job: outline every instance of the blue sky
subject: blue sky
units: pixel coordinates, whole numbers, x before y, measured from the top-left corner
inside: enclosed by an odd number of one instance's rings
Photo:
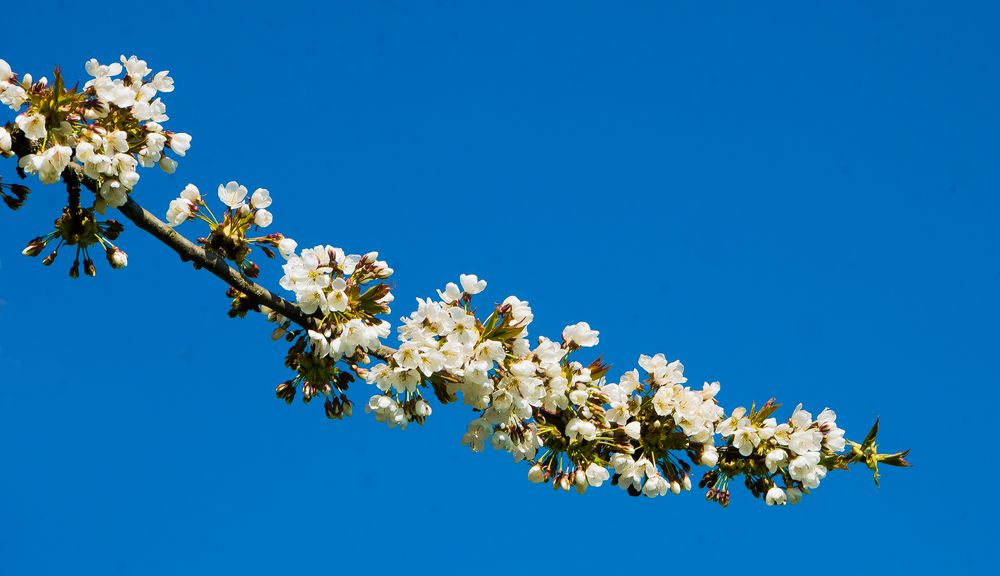
[[[131,266],[77,282],[18,254],[59,212],[62,196],[39,188],[22,211],[0,217],[0,574],[255,574],[370,571],[523,573],[564,557],[552,570],[622,567],[695,572],[758,556],[772,571],[838,565],[854,572],[985,573],[996,532],[989,413],[997,403],[1000,145],[997,9],[988,3],[943,4],[914,2],[746,5],[742,3],[478,3],[334,2],[314,5],[289,2],[183,2],[109,12],[56,1],[44,20],[9,10],[1,57],[38,77],[60,63],[70,78],[84,78],[83,61],[136,54],[175,77],[178,89],[167,98],[171,128],[194,134],[193,147],[174,176],[145,174],[135,198],[158,214],[188,181],[210,190],[227,179],[271,189],[276,226],[305,244],[331,243],[355,252],[378,250],[396,270],[396,318],[462,272],[489,279],[487,298],[522,297],[535,307],[533,333],[556,336],[564,325],[585,320],[601,331],[601,351],[619,373],[654,351],[684,360],[691,381],[720,380],[726,408],[768,399],[837,409],[840,423],[856,439],[881,415],[884,448],[912,448],[913,470],[887,470],[878,491],[865,470],[833,474],[801,506],[769,509],[739,490],[725,511],[694,494],[650,500],[629,498],[613,487],[567,496],[530,484],[504,453],[473,454],[458,443],[470,414],[460,405],[439,409],[425,427],[389,431],[361,413],[348,422],[327,422],[318,404],[286,406],[274,398],[284,352],[261,320],[230,321],[220,281],[182,265],[168,250],[130,227],[121,239]],[[0,164],[0,176],[14,177],[10,161]]]

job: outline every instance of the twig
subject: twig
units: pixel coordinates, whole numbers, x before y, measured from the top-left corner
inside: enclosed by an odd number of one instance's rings
[[[307,315],[296,305],[281,297],[274,294],[262,286],[254,282],[228,264],[222,257],[195,244],[139,205],[133,198],[129,197],[127,203],[118,209],[135,224],[177,252],[183,261],[190,261],[210,272],[250,298],[256,303],[268,307],[306,329],[314,329],[319,323],[317,318]],[[378,351],[371,354],[384,360],[396,351],[383,345]]]

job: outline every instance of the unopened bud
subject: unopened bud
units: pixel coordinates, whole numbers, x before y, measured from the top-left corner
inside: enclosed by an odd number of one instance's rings
[[[84,262],[84,271],[86,275],[92,277],[96,276],[96,267],[94,263],[91,259],[87,258]]]
[[[430,405],[425,401],[421,399],[417,401],[414,408],[414,412],[417,416],[425,418],[431,415],[432,410]]]
[[[325,413],[328,419],[340,419],[342,416],[342,411],[339,400],[336,398],[327,400],[324,404]]]
[[[543,469],[539,464],[534,464],[536,465],[532,466],[528,473],[528,479],[533,483],[540,483],[544,482],[545,476]]]
[[[348,399],[344,396],[341,396],[342,407],[344,416],[349,417],[353,416],[353,403]]]
[[[69,272],[69,276],[74,279],[78,279],[80,274],[79,267],[79,262],[77,259],[72,265]]]
[[[43,265],[48,266],[50,266],[56,258],[58,254],[58,252],[59,251],[55,250],[47,256],[43,261]]]
[[[569,491],[571,487],[571,482],[568,474],[564,473],[559,476],[559,484],[560,488],[565,491]]]
[[[128,257],[126,253],[118,248],[114,247],[107,250],[106,255],[109,263],[113,269],[121,269],[127,267],[128,261]]]
[[[22,255],[33,257],[39,255],[46,245],[45,238],[39,237],[30,241],[26,247],[22,251]]]
[[[295,395],[295,387],[290,380],[277,385],[276,394],[277,398],[284,400],[286,403],[291,404]]]

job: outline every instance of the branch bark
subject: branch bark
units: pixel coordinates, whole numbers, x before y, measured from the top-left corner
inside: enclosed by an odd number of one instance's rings
[[[313,328],[318,322],[306,315],[294,304],[274,294],[262,286],[252,281],[228,264],[221,256],[207,251],[189,240],[145,209],[130,197],[125,205],[118,209],[138,227],[149,233],[178,253],[183,261],[191,261],[221,279],[234,288],[247,295],[257,303],[269,307],[299,325],[308,329]]]

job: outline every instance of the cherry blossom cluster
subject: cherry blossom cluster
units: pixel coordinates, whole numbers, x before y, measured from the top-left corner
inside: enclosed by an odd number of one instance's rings
[[[287,259],[279,285],[295,294],[297,304],[302,311],[317,320],[317,324],[303,334],[294,331],[289,333],[295,340],[285,364],[297,372],[295,378],[279,386],[278,395],[290,402],[297,388],[301,388],[306,402],[318,393],[326,397],[326,413],[331,419],[351,415],[352,403],[344,394],[355,375],[363,376],[368,374],[360,365],[369,363],[369,354],[378,352],[382,339],[390,334],[390,324],[378,316],[389,313],[393,298],[388,284],[382,282],[391,276],[393,270],[373,252],[362,255],[346,254],[340,247],[318,246],[296,252],[297,245],[293,240],[284,239],[278,244],[282,255]],[[287,321],[280,330],[290,328]]]
[[[261,268],[248,258],[256,247],[270,258],[275,257],[275,249],[285,261],[279,285],[294,294],[296,305],[312,323],[297,327],[293,321],[258,305],[249,297],[232,288],[228,292],[231,302],[230,316],[243,316],[251,310],[265,313],[268,319],[278,325],[273,334],[275,339],[284,338],[291,343],[285,364],[295,372],[295,377],[277,386],[277,396],[290,403],[300,390],[303,401],[308,402],[318,395],[324,397],[327,416],[338,419],[353,414],[353,405],[345,393],[356,375],[368,373],[360,366],[370,362],[368,354],[377,352],[390,329],[389,324],[378,316],[389,313],[393,297],[385,281],[394,271],[373,252],[364,255],[346,254],[340,247],[320,246],[299,250],[297,242],[278,232],[255,237],[254,231],[269,227],[273,222],[271,193],[260,187],[251,194],[247,187],[233,181],[218,186],[217,195],[224,209],[217,216],[196,185],[188,184],[168,206],[166,220],[169,226],[176,227],[190,220],[198,220],[208,226],[210,234],[197,240],[205,249],[230,260],[249,277],[258,277]]]
[[[768,405],[748,413],[744,407],[735,408],[731,415],[718,426],[718,433],[723,438],[728,438],[730,450],[736,452],[730,462],[731,473],[709,478],[714,481],[714,498],[722,497],[725,493],[726,477],[735,475],[731,472],[744,472],[757,492],[763,492],[768,506],[799,502],[804,491],[817,488],[829,470],[824,463],[836,462],[836,456],[846,448],[845,431],[837,426],[835,412],[827,407],[814,419],[800,404],[796,407],[788,421],[779,424],[775,418],[769,416],[775,406]]]
[[[252,237],[251,232],[269,227],[273,221],[273,216],[269,210],[272,200],[269,190],[258,187],[251,196],[247,188],[234,180],[218,186],[218,197],[224,208],[219,219],[205,201],[199,189],[193,184],[188,184],[178,197],[170,202],[166,215],[166,221],[172,227],[176,227],[191,219],[197,219],[209,225],[210,232],[207,237],[198,240],[201,244],[235,263],[242,272],[255,279],[259,274],[260,267],[248,258],[254,247],[260,248],[268,258],[274,258],[274,247],[287,257],[294,249],[296,243],[280,234],[269,234]]]
[[[138,168],[158,166],[165,172],[174,173],[178,162],[167,155],[167,148],[177,156],[184,156],[192,143],[189,135],[164,129],[163,123],[167,121],[166,106],[158,95],[174,91],[173,81],[166,70],[153,74],[146,62],[134,56],[122,56],[119,61],[104,65],[92,58],[84,67],[91,78],[82,86],[67,86],[59,69],[55,70],[51,81],[45,77],[35,80],[30,74],[16,75],[7,62],[0,59],[0,102],[18,114],[13,121],[0,128],[0,155],[16,157],[18,174],[23,178],[33,175],[44,185],[64,180],[68,195],[66,207],[51,233],[35,238],[24,251],[30,255],[39,254],[52,241],[57,246],[43,262],[50,264],[63,245],[72,246],[76,255],[69,275],[79,277],[81,257],[84,272],[92,277],[97,272],[89,250],[99,244],[114,269],[127,265],[127,257],[102,230],[107,227],[116,229],[120,226],[112,220],[100,221],[94,214],[103,214],[107,207],[122,207],[140,178]],[[0,184],[0,196],[11,209],[18,209],[29,194],[26,186]],[[92,205],[85,205],[80,195],[83,186],[95,194]]]
[[[19,154],[19,167],[27,174],[35,174],[43,184],[54,184],[71,165],[96,183],[98,211],[123,205],[139,178],[137,168],[158,166],[167,173],[175,172],[178,163],[166,154],[167,147],[178,156],[184,156],[191,143],[190,135],[165,130],[162,125],[168,118],[165,105],[158,94],[173,92],[174,85],[166,70],[154,74],[145,61],[133,56],[121,56],[120,61],[105,65],[92,58],[84,67],[92,79],[85,83],[82,90],[67,89],[58,70],[51,85],[45,77],[34,82],[29,73],[19,80],[6,62],[0,59],[0,100],[18,114],[13,125],[8,124],[0,135],[0,152]]]
[[[599,344],[599,333],[584,322],[565,327],[559,342],[540,336],[533,348],[527,337],[533,314],[528,303],[512,296],[493,308],[486,318],[477,317],[472,298],[486,288],[486,282],[473,275],[461,275],[459,284],[449,283],[436,299],[417,299],[417,309],[398,328],[400,344],[393,354],[369,369],[366,380],[380,391],[371,397],[365,410],[391,427],[405,428],[411,422],[422,424],[432,411],[425,396],[429,392],[445,403],[461,400],[478,413],[460,441],[478,453],[488,444],[530,464],[528,479],[536,483],[549,482],[557,489],[583,491],[609,482],[635,496],[656,497],[692,489],[692,464],[710,467],[699,485],[712,484],[706,498],[729,505],[728,480],[742,474],[750,491],[770,505],[799,502],[803,493],[816,488],[829,467],[844,467],[855,456],[840,456],[847,443],[832,410],[825,410],[815,421],[799,406],[785,425],[768,416],[779,406],[770,401],[761,410],[737,408],[728,418],[716,399],[721,384],[706,382],[699,390],[688,386],[681,361],[670,361],[662,354],[639,356],[639,370],[629,370],[615,383],[606,382],[608,367],[597,360],[586,365],[571,358],[576,352]]]

